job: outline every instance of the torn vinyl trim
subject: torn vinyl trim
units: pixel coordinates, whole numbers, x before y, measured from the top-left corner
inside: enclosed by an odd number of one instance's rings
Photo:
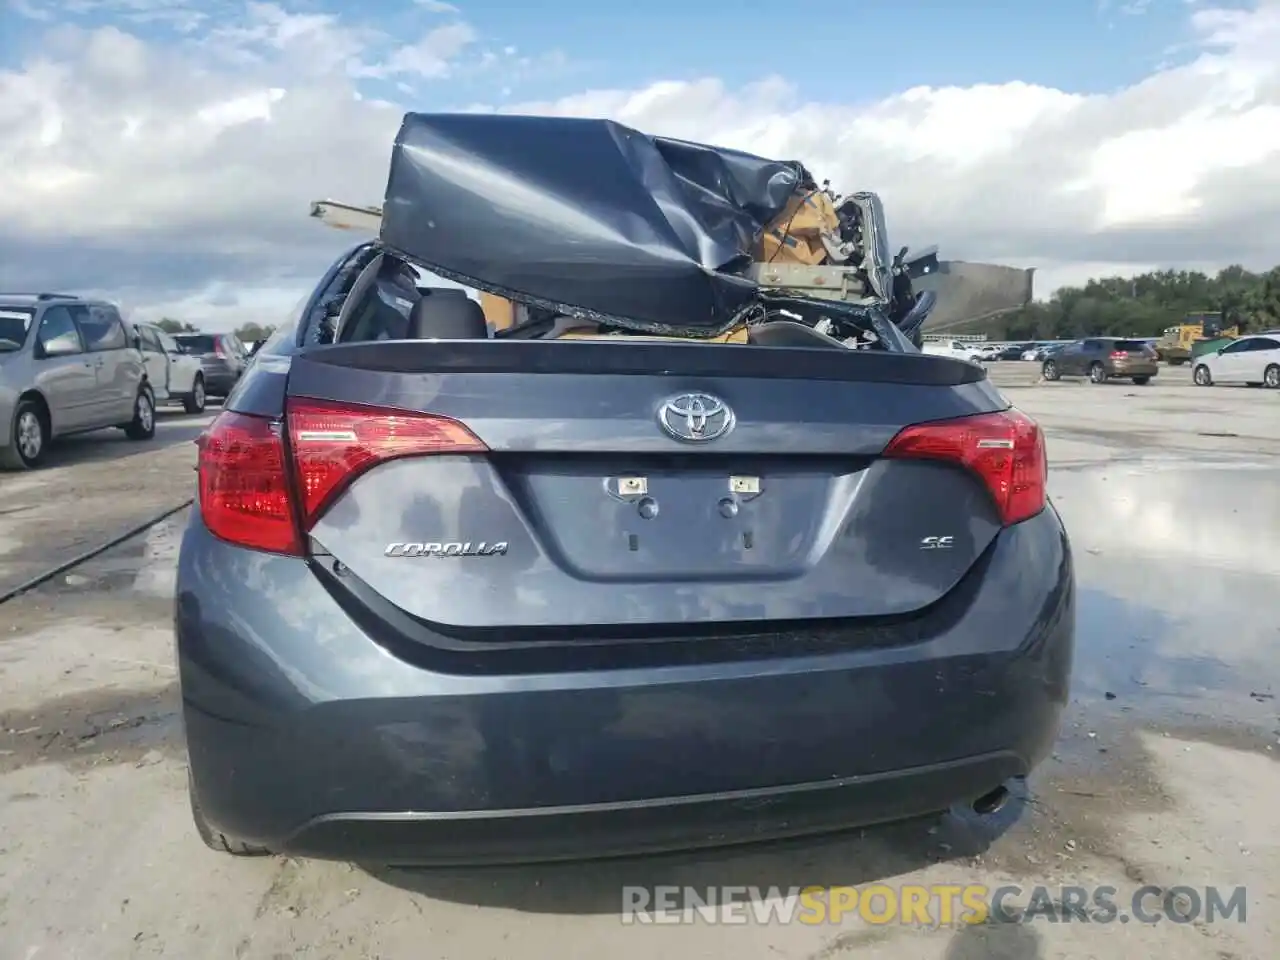
[[[730,329],[757,296],[757,286],[744,276],[755,257],[763,230],[795,197],[797,181],[805,176],[796,162],[773,160],[713,146],[653,137],[612,120],[567,117],[406,113],[393,148],[382,206],[380,241],[433,272],[502,298],[541,306],[548,311],[595,318],[618,328],[698,339]]]

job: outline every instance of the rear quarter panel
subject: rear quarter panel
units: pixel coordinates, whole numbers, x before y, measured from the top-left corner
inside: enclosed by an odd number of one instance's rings
[[[146,377],[147,370],[141,352],[134,348],[129,347],[102,352],[107,356],[102,370],[107,371],[109,382],[106,389],[116,401],[114,415],[122,423],[132,419],[135,399],[139,388]],[[163,384],[161,384],[158,393],[163,393]]]

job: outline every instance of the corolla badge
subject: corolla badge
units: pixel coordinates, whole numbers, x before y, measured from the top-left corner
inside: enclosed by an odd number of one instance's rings
[[[383,553],[388,557],[478,557],[505,556],[508,550],[508,542],[395,542],[388,544]]]
[[[657,418],[660,425],[666,433],[675,439],[685,442],[708,442],[727,435],[734,427],[736,420],[732,409],[722,400],[710,394],[696,393],[686,393],[669,398],[659,407]]]

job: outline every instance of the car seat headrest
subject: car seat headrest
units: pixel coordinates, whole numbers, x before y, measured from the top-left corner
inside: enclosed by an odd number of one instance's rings
[[[428,288],[410,310],[408,336],[412,339],[488,339],[488,329],[483,309],[463,291],[444,288]]]

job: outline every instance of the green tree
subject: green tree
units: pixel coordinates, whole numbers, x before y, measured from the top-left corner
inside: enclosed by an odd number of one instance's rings
[[[1023,309],[953,332],[986,333],[996,339],[1026,340],[1041,339],[1069,339],[1093,335],[1151,337],[1160,335],[1166,328],[1181,323],[1188,314],[1221,312],[1227,325],[1238,323],[1245,331],[1280,327],[1280,266],[1260,275],[1234,264],[1211,276],[1199,271],[1162,270],[1127,278],[1113,277],[1091,279],[1082,286],[1061,288],[1046,300],[1033,302]]]
[[[235,334],[242,342],[249,343],[267,339],[275,329],[275,325],[261,325],[250,321],[236,329]]]
[[[179,321],[171,318],[165,317],[160,320],[156,325],[162,330],[170,334],[198,332],[198,328],[189,323]]]

